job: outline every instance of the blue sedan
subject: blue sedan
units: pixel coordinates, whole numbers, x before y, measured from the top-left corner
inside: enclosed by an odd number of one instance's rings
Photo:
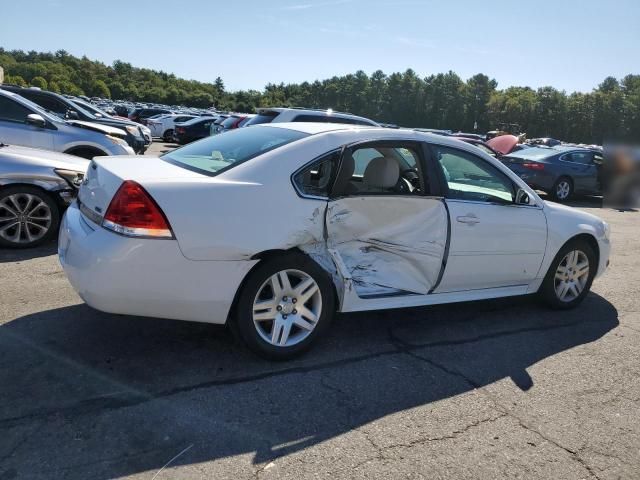
[[[558,201],[567,201],[573,194],[594,195],[601,194],[600,172],[603,160],[602,154],[598,151],[584,148],[563,146],[551,147],[540,146],[521,150],[499,158],[502,162],[533,188],[544,191]]]

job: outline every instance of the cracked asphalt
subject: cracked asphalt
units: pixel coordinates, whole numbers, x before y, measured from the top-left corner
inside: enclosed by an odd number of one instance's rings
[[[55,256],[55,243],[31,251],[0,251],[0,479],[133,479],[408,478],[493,479],[497,478],[640,479],[640,258],[640,212],[601,209],[597,201],[587,199],[576,204],[610,222],[614,248],[610,270],[597,281],[581,308],[567,312],[549,311],[530,297],[338,316],[327,337],[306,356],[290,363],[270,363],[253,356],[233,340],[225,328],[211,325],[104,314],[86,307],[69,286]]]

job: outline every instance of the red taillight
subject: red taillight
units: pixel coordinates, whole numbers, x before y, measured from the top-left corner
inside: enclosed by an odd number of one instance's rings
[[[186,132],[185,128],[181,127],[178,127],[175,129],[177,133],[184,133]]]
[[[525,168],[533,170],[544,170],[544,164],[540,163],[524,163],[521,165]]]
[[[170,226],[164,214],[153,199],[141,185],[128,179],[119,188],[110,203],[102,223],[103,227],[123,235],[132,236],[162,238],[174,238]]]

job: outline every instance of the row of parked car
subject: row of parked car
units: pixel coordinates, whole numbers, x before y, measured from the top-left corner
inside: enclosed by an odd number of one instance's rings
[[[328,110],[293,108],[260,108],[255,114],[225,113],[206,110],[176,110],[159,106],[134,106],[127,109],[127,116],[113,115],[102,109],[94,99],[65,96],[38,89],[4,85],[0,87],[0,246],[25,247],[34,246],[51,238],[57,230],[62,212],[73,199],[89,165],[88,160],[96,156],[131,155],[144,153],[155,137],[183,144],[236,129],[268,123],[336,123],[360,126],[398,128],[394,125],[376,123],[372,120],[347,113]],[[472,145],[501,161],[531,186],[549,193],[557,200],[564,201],[576,193],[597,194],[602,190],[601,174],[602,152],[596,148],[570,145],[524,144],[515,136],[503,135],[487,140],[480,135],[421,129],[414,129],[440,135],[445,135]]]

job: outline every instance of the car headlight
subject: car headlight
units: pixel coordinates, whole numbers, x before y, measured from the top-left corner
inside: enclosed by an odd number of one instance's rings
[[[151,135],[151,130],[146,126],[141,125],[140,128],[142,130],[143,134],[147,135]]]
[[[70,170],[60,169],[54,169],[54,172],[59,176],[68,182],[69,184],[75,188],[79,188],[84,178],[84,172]]]
[[[134,136],[139,136],[139,132],[136,126],[125,126],[126,131],[130,134]]]
[[[111,142],[118,145],[126,146],[128,145],[126,141],[120,138],[109,135],[105,135],[106,138]]]

